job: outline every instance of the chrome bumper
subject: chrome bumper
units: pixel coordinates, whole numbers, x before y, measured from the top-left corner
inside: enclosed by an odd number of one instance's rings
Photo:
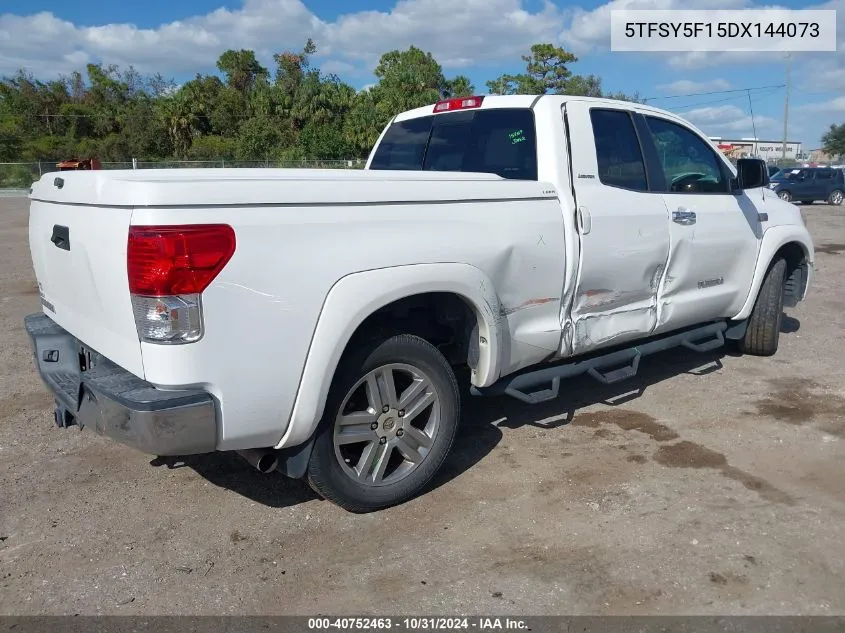
[[[43,313],[26,316],[24,323],[30,338],[37,368],[44,383],[53,393],[56,400],[56,421],[61,426],[77,425],[94,429],[97,433],[148,454],[170,456],[206,453],[216,450],[217,433],[215,400],[202,390],[160,390],[91,350],[91,366],[82,368],[79,341]]]

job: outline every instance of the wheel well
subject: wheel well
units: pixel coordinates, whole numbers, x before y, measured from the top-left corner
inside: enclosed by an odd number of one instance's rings
[[[793,308],[801,299],[805,291],[808,277],[808,266],[807,255],[802,245],[796,242],[790,242],[780,247],[774,257],[773,262],[782,257],[786,260],[786,279],[784,285],[784,306]]]
[[[421,337],[439,349],[453,366],[466,365],[474,367],[478,359],[477,317],[473,309],[464,298],[456,294],[447,292],[433,292],[407,296],[384,306],[365,319],[354,332],[346,348],[346,353],[369,341],[386,338],[398,334],[411,334]]]

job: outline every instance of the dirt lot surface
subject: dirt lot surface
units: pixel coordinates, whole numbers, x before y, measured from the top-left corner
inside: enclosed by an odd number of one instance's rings
[[[464,398],[464,431],[445,472],[431,492],[398,508],[355,516],[317,498],[300,482],[259,474],[234,454],[192,457],[171,467],[84,430],[54,427],[50,399],[36,375],[21,322],[25,314],[40,310],[26,239],[27,200],[6,197],[0,203],[0,614],[97,614],[447,614],[845,614],[845,212],[822,204],[804,210],[817,245],[816,278],[808,300],[786,318],[779,354],[769,359],[673,351],[644,359],[638,379],[611,389],[585,379],[570,381],[558,401],[531,408],[508,399]]]

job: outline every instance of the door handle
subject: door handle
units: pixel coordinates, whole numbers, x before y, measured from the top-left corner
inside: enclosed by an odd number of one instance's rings
[[[51,242],[57,247],[64,250],[70,250],[69,231],[69,227],[54,224],[51,238]]]
[[[579,232],[583,235],[585,235],[589,233],[591,229],[591,217],[587,207],[579,206],[577,210],[576,218]]]
[[[672,212],[672,221],[681,225],[692,225],[696,223],[696,213],[679,207],[678,210]]]

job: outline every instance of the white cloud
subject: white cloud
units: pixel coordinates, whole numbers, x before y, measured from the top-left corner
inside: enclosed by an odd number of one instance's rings
[[[143,72],[158,71],[171,75],[212,67],[220,53],[229,47],[254,49],[261,60],[268,64],[273,53],[285,49],[299,50],[309,35],[316,41],[322,65],[337,72],[371,71],[381,53],[394,48],[405,48],[412,43],[432,53],[447,69],[509,59],[525,53],[533,42],[553,41],[562,24],[562,15],[551,1],[535,12],[524,10],[524,0],[400,0],[389,12],[365,11],[343,15],[333,22],[322,21],[299,0],[245,0],[240,8],[233,10],[222,8],[209,13],[145,29],[129,24],[109,24],[89,27],[79,26],[46,12],[25,16],[0,14],[0,40],[4,49],[0,59],[0,73],[5,74],[24,67],[39,75],[51,75],[81,68],[87,62],[105,61],[127,67],[130,63]]]
[[[326,25],[325,38],[330,44],[332,54],[343,54],[372,66],[382,52],[395,48],[405,48],[412,42],[433,54],[445,67],[456,68],[470,66],[476,63],[508,59],[526,53],[531,44],[541,41],[553,41],[562,19],[560,12],[551,2],[547,2],[541,11],[534,13],[524,10],[522,0],[402,0],[389,12],[368,11],[341,16],[336,22]]]
[[[726,79],[717,79],[698,81],[684,79],[669,83],[658,85],[657,89],[665,93],[672,94],[687,94],[700,92],[726,90],[732,86]]]
[[[730,136],[738,134],[743,137],[752,137],[755,124],[758,138],[769,135],[776,131],[777,120],[766,116],[755,116],[753,122],[751,116],[738,106],[732,105],[703,107],[678,113],[710,136]]]
[[[801,111],[808,112],[826,113],[833,114],[840,113],[845,113],[845,96],[843,96],[820,102],[801,105],[797,109]]]
[[[0,59],[0,72],[11,72],[23,65],[37,74],[65,72],[80,68],[80,62],[105,61],[123,66],[134,64],[140,71],[186,72],[213,65],[220,53],[227,48],[254,48],[261,56],[270,57],[275,43],[282,42],[301,47],[307,34],[319,29],[321,22],[298,0],[246,0],[239,10],[219,9],[207,14],[165,24],[153,29],[142,29],[130,24],[110,24],[87,27],[79,26],[46,12],[30,16],[0,15],[0,39],[3,43],[3,55]]]

